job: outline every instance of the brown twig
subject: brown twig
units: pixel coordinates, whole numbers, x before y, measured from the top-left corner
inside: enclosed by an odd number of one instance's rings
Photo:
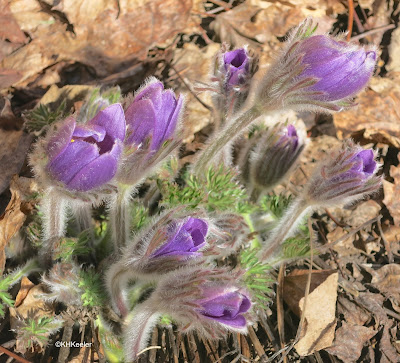
[[[212,111],[212,107],[203,102],[195,93],[180,74],[171,63],[171,69],[175,72],[178,77],[187,88],[192,94],[199,103],[208,110],[211,111]]]
[[[390,25],[386,25],[375,28],[358,35],[351,38],[352,42],[354,40],[358,40],[370,35],[383,31],[387,31],[388,30],[393,29],[397,26],[394,24],[388,24]]]
[[[344,241],[357,233],[364,228],[370,225],[378,220],[382,216],[379,216],[369,220],[360,226],[352,230],[348,233],[344,235],[336,240],[332,242],[316,248],[319,252],[323,252],[331,248],[335,245],[339,243]]]
[[[277,299],[277,315],[278,329],[280,341],[280,344],[281,348],[285,348],[285,339],[284,318],[283,297],[284,275],[286,264],[284,263],[280,266],[278,278]],[[286,356],[283,357],[283,362],[286,363],[287,361]]]
[[[25,359],[10,351],[2,346],[0,346],[0,352],[2,352],[6,354],[14,359],[18,362],[25,363],[31,363],[31,362]]]
[[[348,33],[346,38],[348,42],[349,40],[350,42],[352,32],[354,15],[354,5],[353,0],[348,0],[349,13],[348,18],[348,24],[347,29]]]
[[[345,227],[346,225],[337,221],[336,219],[326,207],[325,210],[325,211],[329,217],[337,226],[341,227]]]

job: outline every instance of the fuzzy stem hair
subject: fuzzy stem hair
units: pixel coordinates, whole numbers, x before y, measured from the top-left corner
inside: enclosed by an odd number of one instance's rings
[[[265,261],[272,262],[277,259],[279,252],[279,248],[283,242],[294,234],[299,224],[302,220],[305,215],[310,212],[311,207],[309,205],[303,198],[297,198],[288,208],[282,217],[280,221],[277,226],[273,229],[269,238],[265,244],[264,248],[260,252],[261,260]]]

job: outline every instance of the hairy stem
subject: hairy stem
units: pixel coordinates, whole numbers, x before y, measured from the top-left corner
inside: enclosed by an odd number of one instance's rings
[[[282,217],[279,223],[272,231],[270,237],[265,244],[265,246],[260,253],[262,261],[272,261],[277,258],[277,256],[279,253],[281,244],[288,238],[292,236],[296,230],[298,225],[301,221],[304,216],[310,209],[309,205],[306,201],[301,198],[298,198],[290,205]]]
[[[146,348],[152,329],[156,324],[161,314],[153,311],[148,303],[137,306],[128,317],[127,317],[123,334],[124,338],[124,345],[125,357],[129,362],[134,361],[142,350]]]
[[[240,135],[240,133],[256,119],[261,115],[261,109],[256,104],[248,110],[240,114],[231,120],[227,120],[221,131],[215,134],[208,146],[201,152],[197,161],[194,165],[194,174],[201,177],[206,171],[207,167],[210,163],[223,147]]]
[[[41,202],[42,222],[43,244],[41,250],[40,258],[42,263],[46,264],[50,262],[52,254],[55,249],[54,247],[58,240],[60,238],[64,236],[66,228],[66,224],[68,203],[66,199],[49,189],[44,195]]]
[[[119,185],[119,191],[114,199],[111,203],[110,218],[114,247],[115,251],[118,253],[122,248],[126,246],[130,236],[130,223],[129,206],[131,190],[131,186],[123,185]]]

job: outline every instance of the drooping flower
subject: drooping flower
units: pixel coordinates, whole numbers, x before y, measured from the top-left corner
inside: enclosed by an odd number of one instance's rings
[[[77,124],[75,118],[71,116],[64,120],[58,129],[53,130],[50,134],[45,147],[48,155],[48,162],[45,169],[54,180],[60,182],[67,190],[82,192],[90,191],[107,183],[114,177],[117,171],[119,158],[122,152],[122,145],[125,135],[125,119],[121,104],[114,104],[101,111],[91,120],[85,124]]]
[[[135,143],[137,145],[142,144],[147,138],[151,137],[151,142],[150,149],[154,151],[158,150],[162,144],[174,134],[180,117],[183,104],[183,96],[177,98],[172,90],[164,90],[164,84],[153,77],[138,93],[134,98],[133,102],[129,105],[125,113],[128,130],[127,144]]]
[[[304,78],[309,77],[318,79],[317,83],[310,87],[311,90],[322,92],[321,95],[314,96],[323,100],[334,101],[347,98],[352,96],[364,89],[372,75],[375,67],[376,59],[376,52],[342,41],[336,40],[326,35],[315,35],[300,41],[296,50],[299,54],[303,54],[302,64],[306,67],[299,77]]]
[[[355,144],[352,140],[347,140],[342,147],[333,151],[329,158],[320,162],[306,187],[304,195],[310,204],[334,203],[346,203],[360,198],[366,194],[375,192],[381,187],[381,177],[375,176],[380,166],[375,159],[376,154],[370,149],[363,150],[360,146]]]

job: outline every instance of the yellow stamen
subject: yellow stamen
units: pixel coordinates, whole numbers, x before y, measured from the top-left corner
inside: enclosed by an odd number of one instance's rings
[[[73,139],[71,139],[71,143],[75,142],[75,140]]]

